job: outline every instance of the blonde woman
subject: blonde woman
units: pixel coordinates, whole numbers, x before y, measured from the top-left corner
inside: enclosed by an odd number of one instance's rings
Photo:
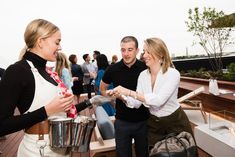
[[[77,80],[77,78],[74,78],[72,80],[72,76],[71,75],[69,63],[67,57],[64,53],[60,52],[59,52],[56,58],[55,72],[57,72],[59,76],[65,85],[70,91],[73,84],[73,80]]]
[[[55,78],[50,74],[54,74],[47,69],[46,66],[47,61],[55,62],[58,52],[61,48],[60,44],[61,38],[61,34],[59,28],[55,25],[48,21],[43,19],[36,19],[29,23],[25,30],[24,37],[26,45],[26,48],[22,51],[20,61],[17,62],[9,66],[6,70],[0,84],[0,137],[11,133],[19,131],[24,129],[24,136],[18,149],[17,157],[37,157],[46,156],[55,157],[66,156],[52,151],[49,146],[49,130],[48,117],[60,113],[64,113],[64,116],[72,108],[73,96],[68,96],[66,94],[60,94],[61,87]],[[92,97],[92,98],[76,105],[76,108],[78,112],[88,107],[92,104],[101,104],[110,100],[103,100],[99,97]],[[13,115],[16,108],[20,111],[20,115]]]
[[[18,157],[32,156],[30,157],[40,156],[39,146],[35,143],[40,140],[43,140],[46,144],[44,151],[44,155],[55,156],[61,156],[63,155],[51,151],[49,147],[48,128],[48,123],[47,118],[52,115],[59,113],[65,113],[70,110],[73,99],[73,96],[66,97],[63,95],[58,95],[59,88],[57,83],[46,70],[46,65],[47,61],[56,61],[56,56],[61,48],[60,44],[61,38],[61,33],[58,27],[47,20],[41,19],[36,19],[29,23],[25,31],[24,36],[26,47],[21,53],[20,61],[13,64],[6,69],[6,74],[1,81],[0,90],[0,136],[18,131],[24,129],[25,133],[18,150]],[[15,116],[13,115],[16,107],[20,110],[21,115]],[[42,128],[40,129],[34,129],[36,128]]]
[[[172,62],[167,48],[165,44],[161,39],[157,38],[149,38],[144,41],[144,52],[143,56],[145,63],[148,68],[140,73],[138,80],[137,87],[136,91],[125,88],[120,86],[116,87],[113,91],[108,91],[112,94],[118,96],[122,96],[128,107],[133,108],[139,108],[142,104],[149,109],[151,114],[148,123],[148,142],[150,147],[154,146],[155,143],[164,138],[167,134],[172,133],[179,133],[183,131],[186,131],[192,134],[192,130],[188,119],[185,113],[180,106],[177,100],[178,91],[180,80],[180,74],[174,67]]]

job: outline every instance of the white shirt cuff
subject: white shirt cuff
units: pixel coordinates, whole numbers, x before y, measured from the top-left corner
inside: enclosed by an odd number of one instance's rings
[[[126,96],[122,95],[122,96],[125,101],[126,106],[130,108],[134,108],[138,109],[142,104],[142,102],[133,98],[134,97]]]

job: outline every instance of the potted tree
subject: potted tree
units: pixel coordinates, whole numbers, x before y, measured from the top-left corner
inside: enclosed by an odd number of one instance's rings
[[[217,27],[215,23],[218,23],[218,20],[220,20],[219,23],[222,24],[227,22],[229,21],[225,18],[225,15],[223,11],[216,11],[215,9],[209,8],[204,8],[201,14],[198,7],[197,9],[197,7],[193,9],[189,9],[188,14],[188,21],[186,21],[186,24],[189,32],[192,32],[193,34],[197,39],[194,43],[195,44],[199,44],[203,48],[207,55],[212,69],[212,72],[210,73],[209,90],[212,94],[217,95],[219,94],[218,86],[216,78],[217,76],[222,74],[223,65],[222,62],[222,58],[221,60],[224,51],[229,45],[234,44],[232,39],[231,36],[232,31],[234,31],[233,26],[229,26],[225,24],[222,26],[227,26],[225,27]]]

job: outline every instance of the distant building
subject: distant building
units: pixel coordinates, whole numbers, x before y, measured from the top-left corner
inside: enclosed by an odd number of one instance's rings
[[[198,70],[202,68],[204,68],[206,70],[212,70],[212,68],[210,62],[211,61],[213,61],[213,57],[212,59],[211,57],[209,62],[209,58],[206,56],[203,57],[191,58],[178,59],[174,59],[173,62],[177,70],[182,71],[194,70]],[[222,57],[223,69],[226,69],[227,66],[232,63],[235,63],[235,53],[231,53],[234,55],[229,54],[232,56],[224,56]]]

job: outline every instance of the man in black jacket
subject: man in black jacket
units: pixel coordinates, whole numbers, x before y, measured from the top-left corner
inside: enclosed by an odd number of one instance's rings
[[[147,129],[146,121],[149,116],[149,110],[142,105],[139,109],[132,108],[128,108],[123,102],[121,97],[117,97],[116,102],[116,111],[115,129],[116,151],[116,156],[121,157],[132,157],[132,141],[134,138],[135,144],[135,151],[136,157],[148,157]],[[146,69],[146,65],[142,62],[136,59],[136,54],[137,56],[139,50],[138,47],[138,42],[136,38],[132,36],[125,36],[121,41],[121,48],[122,60],[111,66],[105,71],[104,75],[100,84],[100,90],[103,95],[107,95],[106,91],[107,91],[109,84],[113,83],[113,86],[116,87],[120,85],[124,87],[132,90],[136,90],[137,82],[138,77],[141,72]]]

